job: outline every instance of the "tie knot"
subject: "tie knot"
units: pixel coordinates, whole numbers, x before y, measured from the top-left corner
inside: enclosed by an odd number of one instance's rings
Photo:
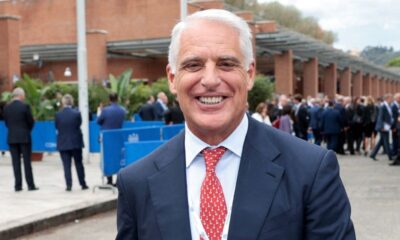
[[[214,149],[206,148],[203,150],[202,151],[203,156],[204,156],[206,167],[206,171],[209,172],[215,172],[215,168],[218,162],[224,153],[225,153],[226,149],[226,148],[221,146]]]

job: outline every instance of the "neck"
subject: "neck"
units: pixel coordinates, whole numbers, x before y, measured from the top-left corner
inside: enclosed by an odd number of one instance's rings
[[[242,120],[242,118],[241,118],[234,124],[232,124],[232,126],[233,127],[220,130],[221,129],[208,129],[206,130],[197,128],[187,123],[189,128],[194,135],[195,135],[204,142],[212,146],[216,146],[222,142],[230,136],[235,130],[238,127]],[[242,116],[246,117],[244,114]]]

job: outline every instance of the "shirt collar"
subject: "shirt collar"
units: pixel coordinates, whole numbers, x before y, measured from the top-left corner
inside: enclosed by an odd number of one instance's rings
[[[248,119],[246,113],[237,127],[226,139],[216,146],[211,146],[200,139],[192,133],[185,123],[185,155],[186,167],[189,167],[198,154],[205,148],[209,147],[214,148],[214,147],[223,146],[227,148],[228,150],[232,152],[240,158],[242,154],[243,147],[248,128]]]

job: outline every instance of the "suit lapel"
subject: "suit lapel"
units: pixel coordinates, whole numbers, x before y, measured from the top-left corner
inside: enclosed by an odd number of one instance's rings
[[[279,150],[275,147],[273,142],[269,139],[267,134],[263,134],[266,130],[249,118],[249,127],[244,145],[233,203],[229,232],[229,239],[256,239],[268,213],[278,187],[284,172],[284,168],[272,162],[280,154]]]
[[[154,207],[160,231],[163,239],[191,239],[190,223],[188,209],[186,179],[185,158],[184,143],[184,135],[183,131],[180,135],[169,143],[168,155],[154,162],[159,171],[148,179],[152,203]]]

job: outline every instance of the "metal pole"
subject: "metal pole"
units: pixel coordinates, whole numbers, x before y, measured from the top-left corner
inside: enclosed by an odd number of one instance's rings
[[[186,18],[187,14],[187,0],[181,0],[180,5],[180,9],[181,21],[182,21]]]
[[[77,14],[77,25],[78,47],[77,51],[78,61],[78,77],[79,99],[79,107],[82,117],[82,124],[81,128],[82,130],[84,143],[83,154],[83,159],[88,162],[90,161],[89,156],[89,122],[88,99],[87,66],[86,34],[85,11],[85,0],[76,0]]]

